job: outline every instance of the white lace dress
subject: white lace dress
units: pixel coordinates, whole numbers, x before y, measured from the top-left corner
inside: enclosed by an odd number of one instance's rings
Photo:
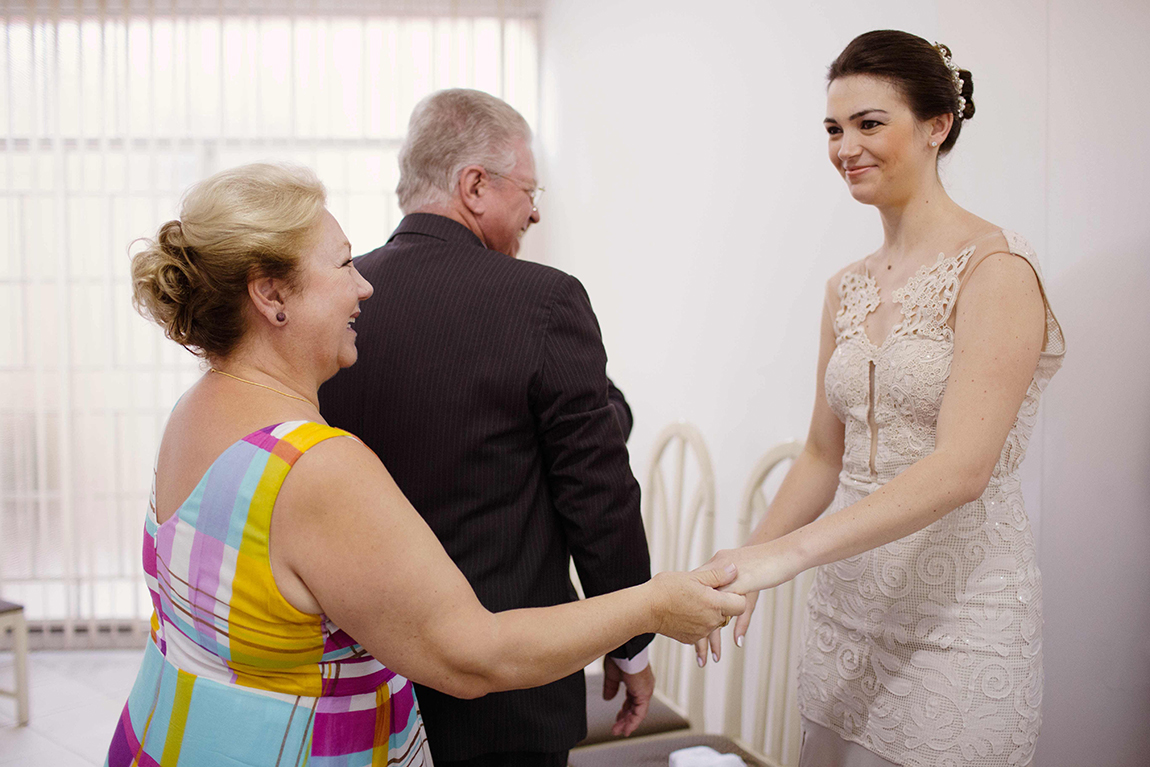
[[[1065,346],[1059,324],[1046,303],[1046,339],[1034,377],[984,495],[916,533],[857,556],[818,568],[809,597],[799,665],[799,705],[802,716],[900,766],[1025,765],[1031,763],[1042,717],[1041,581],[1017,472],[1035,423],[1040,394],[1061,364]],[[953,356],[953,332],[947,324],[965,268],[976,250],[973,246],[921,269],[891,298],[901,304],[902,318],[879,347],[863,331],[864,320],[882,301],[876,281],[867,274],[848,272],[839,286],[841,307],[835,319],[836,348],[826,368],[825,385],[828,403],[845,424],[845,446],[840,483],[828,513],[835,513],[867,496],[934,449],[936,424]],[[1043,282],[1033,250],[1018,234],[1003,232],[1011,252],[1027,260]],[[871,470],[871,409],[877,428],[876,456]]]

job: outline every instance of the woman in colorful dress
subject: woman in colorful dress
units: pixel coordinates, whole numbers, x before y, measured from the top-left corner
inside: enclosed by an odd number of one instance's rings
[[[763,520],[743,549],[721,552],[706,566],[737,562],[740,575],[730,589],[748,594],[783,583],[809,567],[818,567],[808,601],[799,666],[799,699],[803,736],[800,765],[887,767],[894,765],[1030,765],[1042,717],[1041,584],[1018,473],[1036,418],[1039,396],[1064,357],[1064,337],[1048,304],[1035,254],[1022,237],[979,218],[951,201],[938,177],[938,158],[951,150],[974,111],[972,74],[953,65],[949,49],[903,32],[877,31],[860,35],[830,65],[826,120],[830,160],[857,201],[877,207],[885,231],[881,248],[835,274],[827,284],[814,410],[808,438]],[[734,625],[738,644],[749,623],[750,608]]]
[[[734,573],[668,573],[634,588],[563,606],[489,613],[373,453],[348,433],[325,425],[316,406],[319,384],[356,360],[354,321],[372,287],[357,274],[345,235],[325,206],[325,189],[310,171],[256,164],[223,172],[193,187],[183,201],[180,219],[167,222],[132,262],[135,302],[174,340],[201,355],[211,368],[176,404],[163,435],[145,528],[143,563],[154,606],[151,636],[138,677],[113,736],[106,763],[110,766],[431,765],[431,758],[409,678],[459,697],[477,697],[492,691],[536,686],[569,675],[638,633],[657,632],[692,642],[743,609],[744,597],[716,592]]]

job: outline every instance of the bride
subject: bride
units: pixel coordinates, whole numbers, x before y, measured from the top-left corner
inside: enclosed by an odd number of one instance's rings
[[[1018,475],[1043,389],[1062,362],[1065,341],[1047,302],[1034,252],[1022,237],[967,212],[948,197],[937,172],[938,158],[951,150],[974,111],[972,74],[953,65],[949,49],[900,31],[873,31],[855,38],[829,67],[826,119],[829,159],[857,201],[877,208],[885,232],[882,246],[829,279],[821,332],[816,401],[805,449],[793,465],[761,524],[742,548],[719,552],[708,566],[737,562],[740,577],[727,589],[748,593],[748,609],[734,625],[738,645],[748,627],[755,591],[779,585],[810,567],[819,567],[808,599],[799,666],[799,701],[804,739],[799,765],[1030,765],[1042,717],[1041,582]],[[710,639],[714,654],[720,651],[717,631]],[[705,663],[705,641],[697,649]]]

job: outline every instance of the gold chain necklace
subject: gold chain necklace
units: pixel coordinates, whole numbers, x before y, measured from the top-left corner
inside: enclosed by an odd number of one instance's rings
[[[314,406],[311,401],[301,397],[281,391],[275,388],[237,376],[215,368],[210,366],[209,372],[217,373],[241,382],[269,390],[283,396],[301,401]]]

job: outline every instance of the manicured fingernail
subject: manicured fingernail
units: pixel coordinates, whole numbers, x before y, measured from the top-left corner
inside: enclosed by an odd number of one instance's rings
[[[737,569],[735,564],[731,563],[726,566],[724,570],[729,576],[735,574]]]
[[[743,638],[740,634],[740,636],[736,636],[735,641],[736,645],[741,648],[743,643]]]
[[[698,657],[697,655],[697,663],[700,668],[703,668],[705,664],[705,660],[704,656],[699,655]]]
[[[712,656],[713,660],[717,663],[719,661],[719,657],[717,653],[717,652],[712,651]]]

